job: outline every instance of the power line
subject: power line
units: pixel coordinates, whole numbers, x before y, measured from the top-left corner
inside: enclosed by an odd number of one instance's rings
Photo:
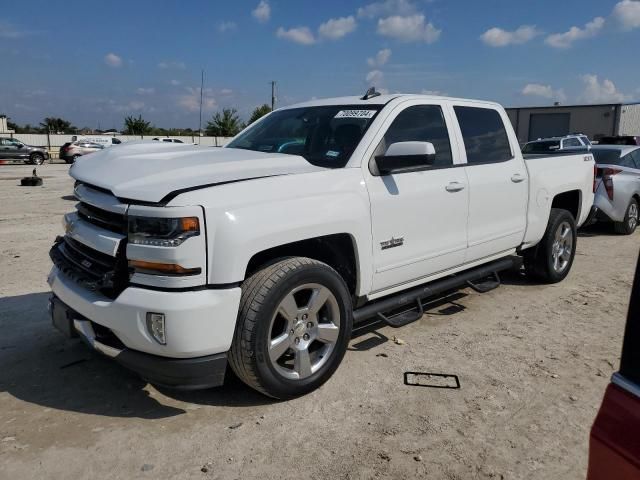
[[[199,137],[202,137],[202,116],[203,94],[204,74],[204,70],[202,70],[201,73],[201,80],[200,99],[199,120]],[[200,143],[200,139],[199,142],[197,143]]]

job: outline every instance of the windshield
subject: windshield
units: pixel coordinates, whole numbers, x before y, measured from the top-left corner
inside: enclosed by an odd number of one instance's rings
[[[546,153],[552,151],[558,150],[560,147],[560,141],[540,141],[538,142],[534,142],[528,143],[523,147],[522,152],[525,153]]]
[[[362,137],[382,106],[378,105],[364,106],[337,105],[287,109],[274,112],[229,143],[226,147],[266,152],[281,153],[301,156],[314,165],[331,168],[340,168],[345,166]]]
[[[590,151],[593,155],[597,164],[602,164],[619,165],[621,161],[621,154],[620,150],[614,149],[608,150],[600,149],[595,150]]]

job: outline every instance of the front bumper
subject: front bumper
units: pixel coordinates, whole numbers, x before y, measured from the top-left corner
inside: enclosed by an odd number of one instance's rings
[[[162,357],[144,353],[127,348],[114,336],[110,334],[109,330],[101,327],[72,310],[53,294],[49,303],[49,308],[54,326],[63,333],[70,337],[80,336],[83,341],[94,350],[99,352],[133,371],[152,384],[173,388],[190,389],[199,389],[223,385],[227,364],[227,354],[223,353],[194,358],[178,359]]]
[[[234,333],[241,292],[239,287],[220,289],[208,289],[181,291],[154,290],[130,286],[126,288],[113,300],[97,292],[84,288],[60,271],[57,267],[53,267],[48,278],[48,282],[54,295],[70,309],[84,318],[109,329],[126,348],[161,357],[178,358],[196,358],[225,352],[229,350]],[[166,345],[159,344],[146,329],[146,312],[164,313],[165,319]]]

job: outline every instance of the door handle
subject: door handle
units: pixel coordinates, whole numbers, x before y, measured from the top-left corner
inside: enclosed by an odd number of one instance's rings
[[[449,192],[457,192],[463,190],[465,187],[465,185],[459,182],[451,182],[444,188]]]
[[[514,183],[519,183],[525,180],[526,178],[526,177],[518,173],[516,173],[511,177],[511,181]]]

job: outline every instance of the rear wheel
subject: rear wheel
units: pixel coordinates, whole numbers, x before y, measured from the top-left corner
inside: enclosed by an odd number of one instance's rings
[[[249,386],[269,396],[280,399],[286,399],[303,395],[319,387],[330,378],[341,362],[350,338],[352,326],[352,313],[351,298],[344,281],[336,271],[326,264],[308,258],[294,257],[273,264],[255,273],[243,283],[238,321],[229,356],[229,362],[236,375]]]
[[[614,228],[617,233],[627,235],[634,233],[637,227],[639,219],[639,209],[637,200],[634,198],[632,198],[627,208],[625,216],[623,222],[614,222]]]
[[[44,163],[44,155],[40,153],[32,153],[30,156],[30,163],[34,164],[35,165],[40,165]]]
[[[556,283],[561,281],[569,274],[574,258],[577,238],[575,221],[570,212],[562,209],[551,209],[548,225],[543,238],[537,246],[525,252],[524,259],[526,274],[545,283]]]

